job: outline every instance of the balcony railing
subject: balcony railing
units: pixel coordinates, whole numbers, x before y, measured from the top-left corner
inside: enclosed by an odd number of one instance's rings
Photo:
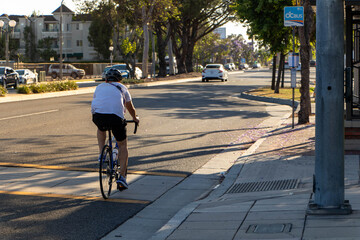
[[[59,32],[59,30],[57,29],[43,29],[42,32]]]

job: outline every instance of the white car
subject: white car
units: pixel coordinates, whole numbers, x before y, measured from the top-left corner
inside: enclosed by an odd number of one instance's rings
[[[207,81],[207,82],[211,79],[219,79],[222,81],[227,81],[228,79],[228,73],[224,67],[223,64],[207,64],[203,70],[202,73],[202,80],[203,82]]]
[[[139,67],[135,67],[135,70],[134,75],[135,79],[140,79],[144,76],[142,76],[142,71]]]
[[[28,69],[19,69],[15,71],[19,74],[20,81],[19,79],[19,83],[21,84],[37,83],[37,73],[35,73]]]

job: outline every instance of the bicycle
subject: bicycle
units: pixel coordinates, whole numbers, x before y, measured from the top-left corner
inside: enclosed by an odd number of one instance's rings
[[[117,142],[115,140],[111,133],[111,129],[107,129],[109,138],[107,142],[103,148],[101,153],[99,167],[99,173],[100,187],[101,193],[104,199],[108,199],[110,195],[113,183],[118,179],[118,173],[117,160],[115,161],[113,154],[113,149],[118,148]],[[138,123],[133,120],[126,120],[126,123],[135,123],[134,134],[136,134]],[[115,145],[113,148],[113,144]]]

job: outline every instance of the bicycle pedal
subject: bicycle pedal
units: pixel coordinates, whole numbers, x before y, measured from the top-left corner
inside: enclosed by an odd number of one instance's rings
[[[128,188],[121,186],[123,185],[117,184],[117,189],[122,192],[123,191],[127,189]]]

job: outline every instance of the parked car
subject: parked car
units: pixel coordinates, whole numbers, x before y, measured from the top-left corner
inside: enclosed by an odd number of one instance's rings
[[[243,63],[239,65],[239,69],[242,70],[250,68],[249,67],[249,65],[245,63]]]
[[[107,71],[111,68],[113,68],[117,69],[122,73],[122,77],[125,78],[129,78],[130,76],[130,69],[129,71],[126,65],[127,64],[117,64],[115,65],[109,66],[105,67],[105,68],[102,74],[102,80],[105,81],[105,75]],[[141,74],[142,76],[142,73]]]
[[[13,69],[9,67],[0,67],[0,84],[5,88],[9,86],[13,86],[16,89],[19,85],[19,80],[20,82],[19,75],[14,69]]]
[[[316,67],[316,60],[310,60],[310,67]]]
[[[253,66],[253,68],[261,68],[261,64],[259,63],[254,63]]]
[[[227,81],[228,79],[228,73],[222,64],[207,64],[204,69],[202,73],[202,80],[203,82],[207,81],[207,82],[211,79],[219,79],[222,81]]]
[[[35,83],[37,82],[37,73],[35,73],[32,71],[28,69],[19,69],[15,71],[19,74],[20,84],[24,84]]]
[[[224,68],[229,71],[233,71],[235,69],[233,69],[231,64],[229,63],[228,63],[224,65]]]
[[[193,69],[195,72],[202,72],[202,71],[204,68],[202,65],[198,64],[194,66]]]
[[[135,70],[134,75],[135,79],[141,79],[142,77],[142,71],[139,67],[135,67]]]
[[[63,76],[70,76],[74,79],[78,78],[80,79],[84,77],[85,75],[85,70],[77,68],[71,64],[63,64],[62,67],[62,72]],[[50,74],[52,78],[55,79],[59,76],[60,76],[60,64],[51,64],[49,67],[48,72],[49,76]]]
[[[232,69],[233,70],[237,70],[235,63],[229,63]]]
[[[285,61],[284,64],[284,69],[290,69],[290,67],[288,61]]]

